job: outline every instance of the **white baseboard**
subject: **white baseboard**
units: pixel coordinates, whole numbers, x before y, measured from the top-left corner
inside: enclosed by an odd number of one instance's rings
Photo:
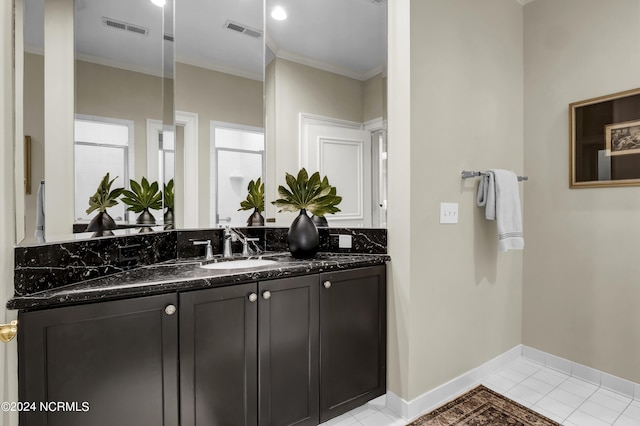
[[[635,383],[596,369],[560,357],[528,346],[523,346],[522,357],[559,371],[566,374],[608,389],[626,396],[633,398],[640,399],[640,384]]]
[[[438,387],[431,390],[410,401],[405,400],[391,391],[387,391],[386,407],[397,415],[408,421],[416,418],[425,413],[426,413],[481,383],[481,381],[496,371],[522,356],[523,346],[519,345],[500,355]]]
[[[412,420],[432,410],[481,383],[485,379],[511,362],[523,358],[543,365],[580,379],[609,389],[632,398],[640,399],[640,384],[635,383],[557,356],[523,345],[519,345],[442,385],[429,391],[410,401],[405,400],[391,391],[386,392],[386,407],[407,421]]]

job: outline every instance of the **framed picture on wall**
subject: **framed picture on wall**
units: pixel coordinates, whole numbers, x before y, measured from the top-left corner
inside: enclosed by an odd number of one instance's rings
[[[605,135],[607,155],[617,155],[640,154],[640,120],[610,125],[605,126]]]
[[[569,104],[570,120],[570,188],[583,188],[640,185],[640,88],[616,93]]]

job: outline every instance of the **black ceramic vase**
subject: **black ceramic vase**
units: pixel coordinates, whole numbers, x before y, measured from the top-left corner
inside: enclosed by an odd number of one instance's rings
[[[148,209],[144,209],[138,217],[136,221],[137,224],[146,225],[155,225],[156,223],[155,217],[150,213]]]
[[[257,208],[256,208],[251,216],[248,218],[247,223],[248,226],[264,226],[264,218],[261,214]]]
[[[174,214],[172,209],[167,207],[167,211],[164,214],[164,229],[167,230],[174,229]]]
[[[316,226],[317,227],[329,227],[329,226],[328,222],[325,216],[320,216],[312,215],[311,219]]]
[[[101,211],[91,220],[86,229],[87,232],[94,232],[102,234],[106,231],[110,231],[116,229],[117,225],[111,216],[105,211]]]
[[[319,233],[313,221],[308,217],[305,209],[302,209],[298,217],[294,220],[289,229],[288,234],[288,241],[289,249],[293,257],[297,259],[306,259],[313,258],[317,252],[319,247]]]

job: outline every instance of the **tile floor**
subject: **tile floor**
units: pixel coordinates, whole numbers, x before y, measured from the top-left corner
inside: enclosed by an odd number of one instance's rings
[[[640,401],[598,386],[525,359],[518,359],[481,382],[488,387],[564,425],[571,426],[640,426]],[[365,405],[320,425],[323,426],[402,426],[407,423],[385,407],[385,398],[378,398]]]

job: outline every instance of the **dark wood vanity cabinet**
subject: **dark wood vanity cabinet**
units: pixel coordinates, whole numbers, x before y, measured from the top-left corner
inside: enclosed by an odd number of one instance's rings
[[[259,282],[258,327],[259,357],[259,424],[273,426],[295,425],[300,426],[313,426],[319,424],[319,366],[318,275],[311,275],[263,282]]]
[[[78,403],[77,412],[52,406],[50,411],[21,412],[20,426],[132,425],[195,426],[312,426],[350,410],[385,392],[386,318],[385,265],[343,271],[272,280],[207,289],[19,313],[19,389],[21,401]]]
[[[260,424],[274,426],[318,424],[318,276],[313,275],[183,293],[180,299],[180,336],[181,358],[180,368],[181,424],[201,426],[211,425],[246,426]]]
[[[386,266],[376,266],[364,268],[320,274],[320,363],[321,367],[320,384],[320,423],[357,407],[386,392]]]
[[[248,426],[257,425],[257,313],[257,297],[252,301],[248,300],[251,294],[256,295],[257,283],[239,285],[188,292],[180,295],[180,345],[181,349],[180,372],[181,425],[227,425]]]
[[[162,295],[19,313],[20,332],[18,336],[19,354],[19,399],[27,404],[30,411],[20,411],[20,426],[155,425],[178,426],[178,334],[177,294]]]

